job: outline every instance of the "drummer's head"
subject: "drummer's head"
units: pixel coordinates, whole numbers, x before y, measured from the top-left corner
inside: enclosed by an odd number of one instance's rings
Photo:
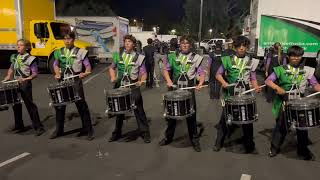
[[[245,56],[248,48],[249,48],[250,42],[248,38],[244,36],[240,36],[236,38],[234,42],[234,46],[236,50],[236,55],[241,58]]]
[[[293,66],[297,66],[301,64],[303,55],[304,55],[304,49],[302,47],[298,46],[292,46],[288,48],[287,53],[289,61],[289,64]]]
[[[67,33],[64,35],[64,41],[66,48],[70,49],[74,47],[74,43],[76,35],[75,36],[75,32],[72,31]]]
[[[191,50],[193,43],[193,39],[189,36],[184,35],[184,37],[183,35],[180,39],[180,49],[182,53],[189,53]]]
[[[133,36],[128,34],[128,36],[127,34],[124,38],[124,43],[125,51],[129,53],[134,50],[134,48],[136,44],[136,38]]]
[[[19,39],[17,42],[17,50],[19,54],[25,54],[25,53],[30,51],[31,49],[31,45],[30,41],[29,41],[25,39]]]

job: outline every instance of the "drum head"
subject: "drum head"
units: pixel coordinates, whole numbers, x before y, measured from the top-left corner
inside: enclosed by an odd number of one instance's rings
[[[119,88],[115,89],[112,89],[107,91],[106,95],[109,97],[122,97],[130,94],[131,93],[131,89],[127,88]]]
[[[256,98],[254,96],[250,95],[244,95],[240,96],[232,96],[227,99],[226,102],[227,103],[234,105],[242,105],[251,104],[256,102]]]
[[[169,100],[184,100],[191,99],[192,97],[192,93],[186,90],[177,90],[175,91],[171,91],[167,92],[164,96],[164,99]]]
[[[287,104],[290,108],[290,109],[295,110],[305,110],[319,108],[320,106],[319,101],[316,99],[312,99],[308,98],[310,99],[298,99],[289,101]]]

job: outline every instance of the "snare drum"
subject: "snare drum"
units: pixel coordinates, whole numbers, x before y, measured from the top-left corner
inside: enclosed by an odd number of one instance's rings
[[[288,102],[287,101],[286,110],[286,114],[287,118],[288,126],[293,126],[293,127],[301,130],[305,130],[311,128],[318,127],[320,124],[320,104],[318,100],[316,99],[295,99],[297,100],[292,100]]]
[[[229,99],[225,100],[225,117],[227,121],[228,124],[249,124],[254,122],[258,120],[258,116],[256,106],[256,99],[254,96],[250,95],[244,95],[242,96],[231,96]]]
[[[164,110],[164,116],[171,119],[182,120],[193,115],[195,112],[194,103],[192,97],[192,93],[188,91],[184,90],[176,90],[178,91],[173,91],[167,92],[164,96],[163,100]]]
[[[111,114],[124,114],[130,111],[135,107],[130,88],[120,88],[116,89],[112,89],[104,93],[106,94],[107,108],[106,113]]]
[[[48,90],[49,94],[51,98],[51,102],[50,104],[54,106],[60,106],[75,102],[81,99],[76,89],[75,84],[73,81],[62,81],[62,82],[55,84],[53,84],[49,85]]]
[[[0,107],[4,107],[10,105],[21,103],[21,97],[19,91],[19,84],[17,83],[11,83],[9,84],[4,84],[0,86]]]

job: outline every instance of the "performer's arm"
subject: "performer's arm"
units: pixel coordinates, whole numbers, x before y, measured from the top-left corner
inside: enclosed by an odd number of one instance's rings
[[[265,84],[275,90],[277,94],[281,95],[285,95],[286,91],[282,88],[273,82],[277,80],[277,77],[275,73],[273,73],[266,79]]]

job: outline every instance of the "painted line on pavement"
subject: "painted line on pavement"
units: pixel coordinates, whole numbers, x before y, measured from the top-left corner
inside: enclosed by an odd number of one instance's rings
[[[246,174],[242,174],[240,180],[251,180],[251,175]]]
[[[84,84],[86,84],[90,82],[92,80],[98,76],[102,73],[106,71],[109,67],[105,67],[104,69],[100,71],[96,74],[92,76],[86,80],[85,79]]]
[[[24,153],[23,153],[8,160],[1,163],[0,164],[0,168],[11,163],[27,156],[31,154],[27,152],[26,152]]]

